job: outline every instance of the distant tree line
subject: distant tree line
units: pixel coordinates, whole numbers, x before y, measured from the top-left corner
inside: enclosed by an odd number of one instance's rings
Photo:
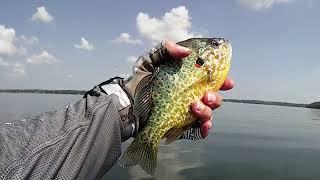
[[[82,95],[86,93],[88,91],[76,90],[51,90],[35,89],[0,89],[0,94],[1,92],[4,93],[33,93],[50,94],[71,94]]]
[[[320,109],[320,102],[316,102],[309,104],[294,103],[282,102],[269,101],[255,100],[248,100],[230,99],[224,99],[224,101],[228,102],[241,103],[258,104],[270,105],[283,106],[297,107],[308,108]]]
[[[300,107],[305,107],[303,108],[307,107],[307,104],[292,103],[284,102],[269,101],[255,100],[247,100],[231,99],[226,99],[223,101],[229,102],[242,103],[257,104],[272,105],[283,106]]]
[[[308,104],[307,107],[309,108],[313,108],[320,109],[320,102],[313,102],[315,103]]]
[[[309,104],[290,103],[286,102],[265,101],[259,100],[250,100],[232,99],[225,99],[222,101],[229,102],[240,103],[259,104],[268,105],[287,106],[294,107],[313,108],[320,109],[320,102],[316,102]],[[33,93],[52,94],[67,94],[82,95],[86,93],[88,91],[78,90],[52,90],[34,89],[0,89],[0,93]]]

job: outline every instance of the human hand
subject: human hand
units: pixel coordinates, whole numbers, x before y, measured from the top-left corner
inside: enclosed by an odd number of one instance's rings
[[[213,122],[213,110],[221,106],[222,100],[222,96],[217,93],[211,92],[207,92],[200,101],[195,101],[197,102],[192,103],[191,108],[195,116],[199,118],[201,122],[200,126],[200,130],[202,138],[206,138],[208,135],[212,126]],[[234,84],[233,80],[231,78],[227,78],[226,80],[220,89],[221,90],[226,91],[224,90],[229,90],[233,88]]]

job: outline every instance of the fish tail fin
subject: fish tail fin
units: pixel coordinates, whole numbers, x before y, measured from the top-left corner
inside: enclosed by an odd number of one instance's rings
[[[154,144],[150,142],[146,142],[136,141],[134,140],[123,154],[118,162],[119,166],[124,167],[138,165],[146,172],[151,175],[153,175],[155,171],[157,163],[157,161],[158,145]]]

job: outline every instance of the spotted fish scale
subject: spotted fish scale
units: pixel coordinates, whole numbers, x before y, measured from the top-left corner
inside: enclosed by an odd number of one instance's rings
[[[170,143],[180,137],[192,124],[196,122],[196,118],[192,113],[190,109],[191,103],[201,98],[206,91],[210,91],[215,92],[219,90],[226,78],[229,70],[232,53],[231,46],[229,42],[221,38],[193,38],[178,43],[178,44],[189,48],[193,51],[189,56],[183,59],[180,63],[172,61],[170,61],[162,65],[156,70],[154,78],[149,85],[151,86],[152,107],[146,124],[143,130],[137,136],[122,156],[119,161],[120,166],[128,166],[139,165],[149,174],[154,174],[156,166],[158,147],[161,139],[166,138],[166,143]]]

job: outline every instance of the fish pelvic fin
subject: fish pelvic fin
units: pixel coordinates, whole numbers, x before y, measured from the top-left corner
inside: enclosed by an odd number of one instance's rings
[[[127,149],[121,157],[118,162],[119,166],[124,168],[130,166],[139,165],[144,171],[150,175],[154,175],[155,170],[157,165],[157,161],[158,145],[150,142],[146,142],[136,141],[134,140]]]
[[[172,128],[165,134],[163,138],[166,138],[165,144],[169,144],[178,139],[179,139],[188,128],[187,125],[186,127],[176,128]]]

